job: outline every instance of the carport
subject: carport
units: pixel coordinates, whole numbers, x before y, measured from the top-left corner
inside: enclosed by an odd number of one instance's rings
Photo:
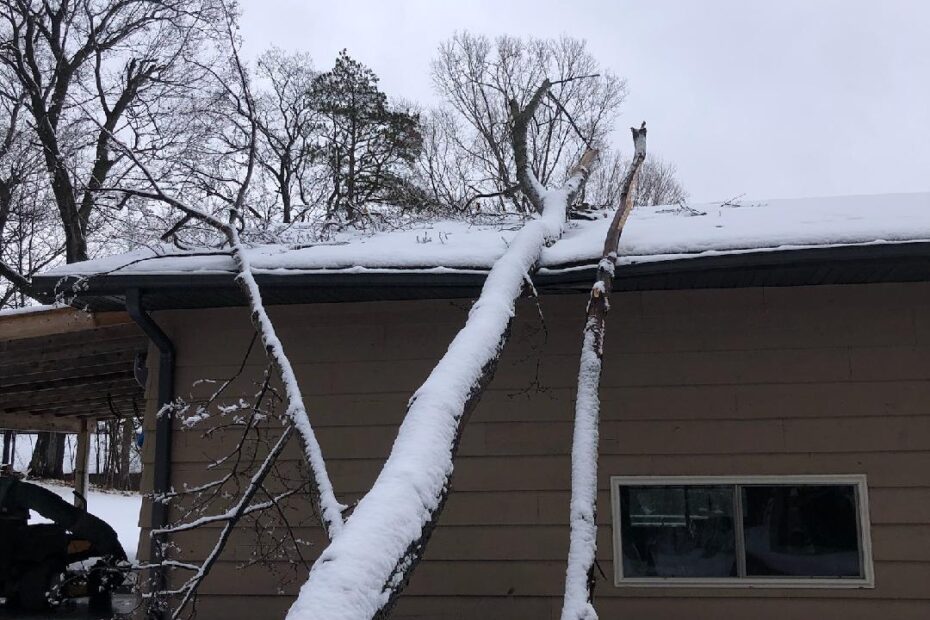
[[[0,427],[4,432],[4,460],[13,458],[9,446],[10,432],[58,432],[75,433],[78,437],[74,471],[75,503],[79,504],[87,494],[91,432],[96,428],[96,421],[117,417],[134,411],[134,403],[141,403],[144,394],[140,381],[147,344],[146,336],[125,311],[91,313],[64,306],[45,306],[0,314]]]

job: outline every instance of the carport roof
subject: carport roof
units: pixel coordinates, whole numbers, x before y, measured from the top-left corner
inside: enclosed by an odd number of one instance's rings
[[[91,313],[68,307],[51,306],[34,310],[0,313],[0,428],[23,431],[58,431],[77,432],[81,419],[101,419],[135,414],[135,407],[143,397],[143,391],[135,377],[136,358],[146,353],[147,342],[143,333],[124,311]]]

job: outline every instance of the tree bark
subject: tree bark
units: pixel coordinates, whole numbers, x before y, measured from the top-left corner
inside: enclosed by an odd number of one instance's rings
[[[599,410],[599,390],[606,322],[619,242],[623,227],[632,209],[633,185],[646,153],[646,131],[644,122],[640,129],[632,128],[635,154],[622,185],[620,203],[608,230],[595,282],[592,287],[587,308],[578,378],[572,453],[572,490],[570,508],[570,542],[564,602],[560,620],[596,620],[597,615],[593,605],[594,573],[596,545],[596,508]]]
[[[29,467],[30,475],[37,478],[51,478],[60,479],[63,475],[64,451],[67,434],[62,433],[43,432],[38,434]]]
[[[7,430],[3,432],[3,449],[1,465],[11,464],[13,461],[13,431]]]
[[[124,490],[128,490],[130,486],[131,451],[133,440],[134,430],[132,422],[132,418],[127,417],[122,420],[121,431],[119,468],[117,485]]]

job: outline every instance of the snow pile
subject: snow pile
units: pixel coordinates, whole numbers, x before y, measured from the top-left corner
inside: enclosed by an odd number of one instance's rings
[[[831,246],[930,241],[930,193],[917,193],[761,201],[740,200],[732,205],[719,203],[661,207],[642,207],[635,209],[626,225],[619,250],[619,263],[641,263],[729,253]],[[487,271],[513,240],[522,223],[515,219],[505,219],[494,225],[470,225],[461,221],[438,221],[401,230],[368,235],[355,232],[340,233],[333,241],[305,246],[266,245],[249,248],[248,257],[254,274],[389,272],[400,270],[437,273]],[[58,267],[43,274],[48,276],[87,275],[235,273],[234,261],[228,253],[206,252],[182,252],[170,245],[137,250],[128,254]],[[571,223],[560,241],[543,251],[540,261],[543,273],[568,269],[578,265],[596,265],[610,221],[606,213],[603,219]]]

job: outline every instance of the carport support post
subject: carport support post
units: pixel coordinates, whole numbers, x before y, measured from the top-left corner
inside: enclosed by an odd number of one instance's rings
[[[11,464],[13,461],[13,431],[9,430],[5,430],[3,433],[3,452],[1,465]]]
[[[76,461],[74,475],[74,505],[79,508],[87,511],[87,493],[89,485],[89,470],[88,466],[90,447],[90,425],[87,418],[80,418],[77,440],[77,444]]]

